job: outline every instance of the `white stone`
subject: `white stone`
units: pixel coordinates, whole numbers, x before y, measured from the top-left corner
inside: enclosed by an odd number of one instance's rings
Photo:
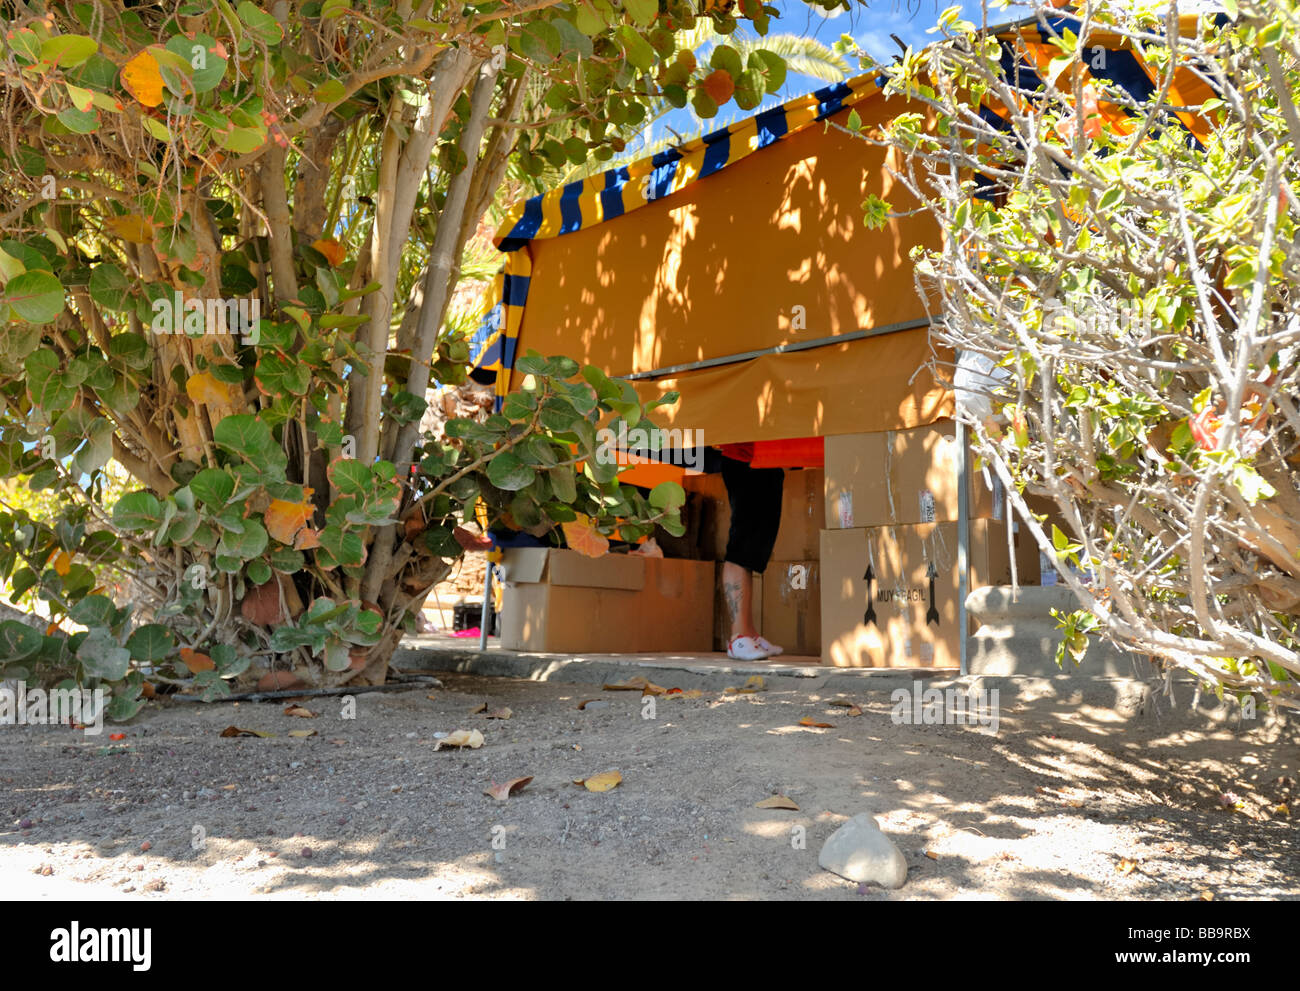
[[[824,843],[818,859],[819,866],[849,880],[861,883],[876,883],[885,888],[898,889],[906,882],[907,864],[902,854],[895,845],[880,829],[874,817],[862,812],[840,826]]]

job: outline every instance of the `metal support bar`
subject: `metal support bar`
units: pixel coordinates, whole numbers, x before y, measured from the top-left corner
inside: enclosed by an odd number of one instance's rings
[[[493,564],[490,560],[486,564],[483,602],[480,615],[480,640],[479,647],[480,651],[485,651],[488,646],[489,631],[491,627],[494,613],[493,606]]]
[[[958,478],[958,607],[960,675],[968,675],[968,621],[966,605],[969,583],[970,509],[969,505],[970,471],[968,452],[968,434],[966,425],[959,420],[957,430],[957,459],[956,470]]]
[[[629,381],[659,378],[680,373],[742,362],[769,354],[790,353],[828,346],[929,326],[930,318],[921,318],[871,329],[861,330],[804,341],[789,343],[766,348],[618,376],[612,376]]]

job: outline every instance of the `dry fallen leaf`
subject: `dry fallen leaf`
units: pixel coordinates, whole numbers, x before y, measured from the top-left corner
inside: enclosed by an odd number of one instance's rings
[[[644,694],[657,695],[662,695],[666,694],[666,689],[652,683],[642,677],[634,677],[622,682],[603,684],[603,690],[610,691],[640,691]]]
[[[346,745],[347,740],[339,738],[333,738],[326,741],[331,744],[341,746]]]
[[[283,715],[304,718],[318,718],[319,714],[299,705],[290,705],[283,710]]]
[[[1200,892],[1199,896],[1202,901],[1213,901],[1215,896],[1213,892],[1207,889]]]
[[[1068,807],[1075,808],[1081,808],[1085,806],[1085,802],[1080,800],[1074,799],[1076,800],[1068,800],[1066,803]]]
[[[799,811],[800,807],[791,799],[783,795],[776,795],[756,803],[755,808],[770,809],[782,809]]]
[[[275,734],[252,729],[241,728],[231,725],[220,732],[220,737],[227,738],[249,736],[261,738],[272,738]]]
[[[482,703],[474,708],[470,710],[470,715],[473,715],[484,712],[488,709],[487,703]]]
[[[702,697],[703,691],[699,689],[683,690],[678,689],[669,692],[667,697],[681,698],[686,699],[694,699]]]
[[[616,770],[611,770],[583,779],[575,779],[573,783],[584,786],[588,790],[594,792],[603,792],[611,790],[622,782],[621,774]]]
[[[1283,815],[1290,818],[1290,810],[1288,805],[1284,803],[1277,805],[1275,812],[1276,814]]]
[[[436,700],[437,696],[434,694],[430,694],[426,696],[426,698],[431,701]]]
[[[317,735],[317,730],[293,730],[288,733],[288,736],[294,738],[307,738]]]
[[[490,719],[498,719],[507,720],[512,717],[512,711],[508,706],[503,708],[486,713],[485,718]]]
[[[483,793],[503,802],[509,797],[521,789],[533,780],[532,775],[513,779],[502,784],[498,784],[493,780],[489,788]]]
[[[434,749],[439,750],[445,746],[452,747],[478,749],[485,742],[483,734],[477,730],[457,730],[438,742]]]
[[[1116,867],[1116,871],[1122,876],[1126,876],[1132,873],[1137,868],[1137,861],[1127,858],[1121,858]]]
[[[736,694],[749,694],[764,691],[766,691],[765,679],[761,676],[755,675],[748,678],[742,687],[738,688],[734,687],[729,687],[725,689],[725,693]]]
[[[834,728],[833,724],[818,721],[811,717],[805,717],[799,721],[799,725],[807,727],[820,728]]]

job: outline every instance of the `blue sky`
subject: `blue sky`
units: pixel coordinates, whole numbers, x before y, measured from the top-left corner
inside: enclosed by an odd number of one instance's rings
[[[862,49],[878,60],[888,61],[901,50],[889,35],[894,34],[912,47],[920,47],[940,37],[926,32],[935,25],[941,12],[952,5],[951,0],[870,0],[869,6],[855,5],[852,11],[837,10],[827,16],[801,0],[766,0],[781,10],[781,17],[772,19],[770,34],[786,33],[812,37],[830,47],[844,34],[851,35]],[[748,112],[739,111],[733,103],[725,107],[705,128],[710,130],[826,85],[823,81],[791,72],[780,93],[768,97],[760,107]],[[665,124],[685,135],[698,129],[693,116],[685,110],[671,112],[655,125],[653,138],[663,137]],[[1009,7],[1001,11],[989,5],[989,23],[995,25],[1023,18],[1030,11],[1024,7]],[[961,4],[964,18],[979,24],[983,18],[981,0],[965,0]],[[757,36],[747,22],[743,22],[736,36]],[[850,76],[858,74],[857,64],[850,62]]]

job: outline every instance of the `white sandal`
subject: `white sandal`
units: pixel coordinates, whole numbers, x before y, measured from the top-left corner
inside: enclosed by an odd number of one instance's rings
[[[763,650],[771,657],[779,656],[784,653],[784,648],[773,644],[761,636],[757,636],[754,640],[759,649]]]

